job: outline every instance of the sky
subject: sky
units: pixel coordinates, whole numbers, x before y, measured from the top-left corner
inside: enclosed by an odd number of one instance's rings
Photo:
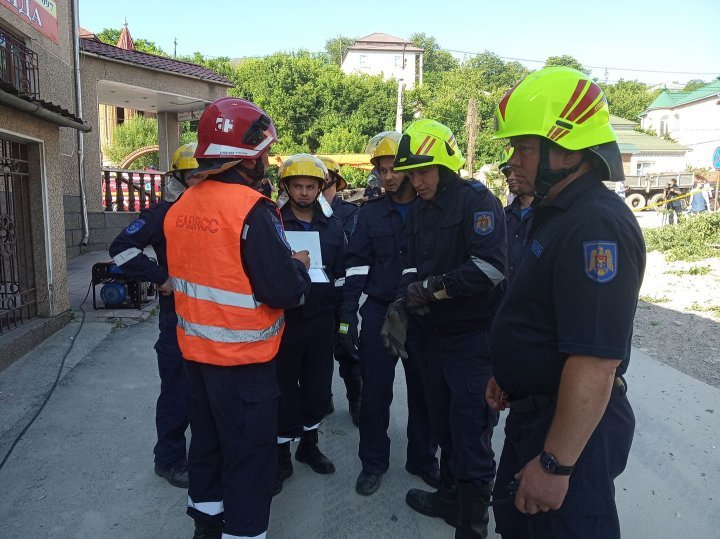
[[[709,81],[720,75],[720,33],[717,28],[720,12],[719,0],[689,0],[667,3],[650,0],[604,0],[600,2],[557,0],[518,0],[512,1],[454,0],[450,2],[425,0],[382,2],[347,0],[268,0],[262,3],[243,0],[125,0],[110,2],[99,0],[79,0],[80,25],[93,33],[108,28],[120,28],[126,19],[132,36],[152,41],[172,55],[177,38],[177,55],[199,52],[207,56],[254,57],[295,50],[324,51],[326,40],[339,36],[358,38],[377,32],[407,39],[414,33],[424,33],[435,38],[440,46],[460,59],[488,50],[506,59],[517,59],[531,69],[541,68],[546,57],[569,54],[593,71],[591,75],[602,81],[637,80],[650,84],[698,79]]]

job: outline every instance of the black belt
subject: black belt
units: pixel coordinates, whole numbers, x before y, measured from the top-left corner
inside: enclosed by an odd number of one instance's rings
[[[556,395],[540,394],[531,394],[516,400],[511,400],[509,403],[511,411],[515,413],[526,414],[538,412],[546,409],[554,405],[557,399]],[[627,391],[627,384],[622,376],[616,376],[613,385],[613,389],[619,391],[623,396]]]

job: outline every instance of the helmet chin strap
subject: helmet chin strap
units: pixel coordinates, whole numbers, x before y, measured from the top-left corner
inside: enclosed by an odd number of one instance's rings
[[[573,167],[557,170],[551,170],[549,162],[549,157],[550,143],[546,138],[541,138],[540,143],[540,160],[535,181],[535,197],[541,199],[546,198],[549,191],[556,184],[564,180],[577,171],[583,163],[581,162]]]
[[[407,188],[410,183],[409,177],[406,174],[399,187],[394,191],[391,192],[386,190],[387,194],[392,198],[397,197],[401,197]]]

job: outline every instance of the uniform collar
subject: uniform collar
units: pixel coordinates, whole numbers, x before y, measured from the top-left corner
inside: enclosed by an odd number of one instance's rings
[[[281,215],[284,222],[293,221],[301,224],[305,222],[298,219],[295,215],[290,205],[292,203],[288,202],[281,210]],[[313,204],[313,217],[311,223],[312,224],[319,222],[327,225],[327,219],[320,209],[318,204]]]
[[[383,215],[388,215],[392,212],[398,212],[395,202],[391,198],[391,197],[385,194],[380,197],[380,199],[375,203],[383,205]],[[415,196],[417,197],[407,204],[411,204],[420,197]]]
[[[593,169],[582,176],[574,180],[568,185],[552,200],[546,203],[542,200],[539,206],[548,208],[553,207],[563,211],[567,210],[576,200],[601,183],[601,171],[597,169]]]

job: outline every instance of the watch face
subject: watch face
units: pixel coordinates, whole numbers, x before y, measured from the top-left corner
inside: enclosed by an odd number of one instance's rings
[[[543,453],[540,458],[540,462],[544,470],[550,473],[554,473],[557,468],[557,463],[553,457],[549,454]]]

